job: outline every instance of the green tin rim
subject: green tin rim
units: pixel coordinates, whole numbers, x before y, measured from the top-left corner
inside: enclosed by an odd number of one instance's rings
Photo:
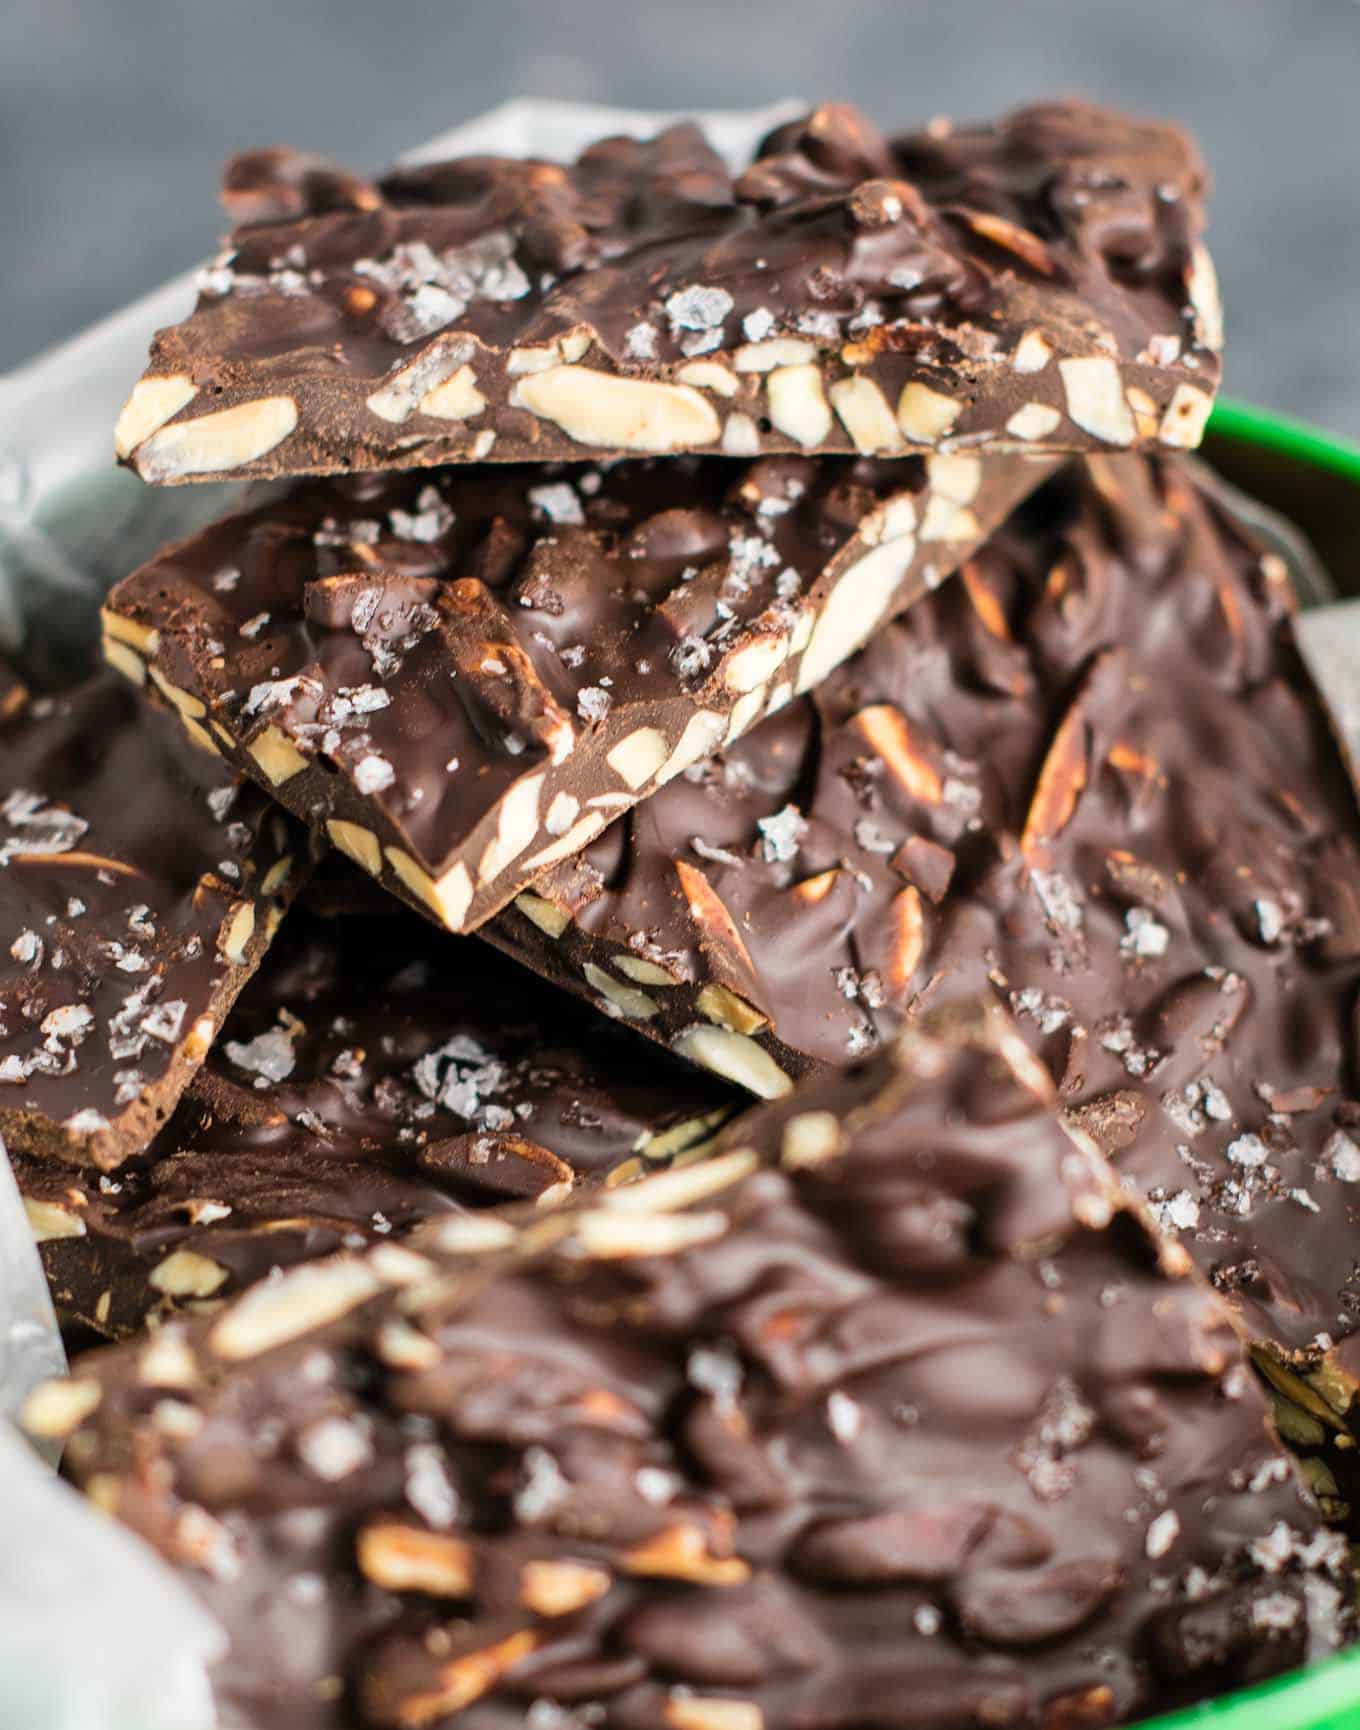
[[[1360,484],[1360,445],[1317,428],[1302,420],[1232,398],[1219,398],[1208,425],[1211,436],[1246,444],[1263,445],[1302,463],[1329,471]]]

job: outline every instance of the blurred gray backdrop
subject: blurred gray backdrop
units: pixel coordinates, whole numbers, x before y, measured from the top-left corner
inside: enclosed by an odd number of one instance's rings
[[[243,145],[284,142],[329,152],[365,169],[511,94],[559,95],[658,106],[754,104],[788,94],[856,99],[888,127],[943,113],[975,117],[1041,94],[1079,92],[1191,122],[1217,173],[1213,236],[1230,315],[1229,388],[1360,437],[1360,117],[1360,5],[1351,0],[779,0],[129,0],[0,0],[0,370],[12,366],[208,253],[217,234],[216,177],[221,156]]]

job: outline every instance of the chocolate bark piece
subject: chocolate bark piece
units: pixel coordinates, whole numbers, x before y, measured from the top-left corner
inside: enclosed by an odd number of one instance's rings
[[[81,1361],[74,1379],[40,1388],[26,1410],[33,1431],[66,1436],[70,1475],[180,1568],[232,1641],[215,1681],[225,1718],[250,1730],[419,1727],[453,1720],[487,1730],[570,1714],[622,1730],[782,1730],[791,1725],[1119,1724],[1291,1666],[1346,1636],[1345,1546],[1298,1487],[1221,1304],[1120,1198],[1096,1150],[1059,1124],[1040,1068],[1016,1036],[971,1019],[910,1032],[901,1047],[737,1123],[716,1158],[505,1228],[505,1250],[460,1255],[465,1220],[428,1228],[416,1266],[373,1255],[295,1270],[203,1319]]]
[[[468,469],[301,485],[167,550],[116,589],[105,616],[117,664],[207,711],[206,724],[231,759],[383,883],[450,930],[471,929],[504,905],[538,872],[576,852],[645,794],[789,700],[866,640],[882,618],[943,578],[1048,470],[1042,457],[932,456],[891,461],[778,457],[744,465],[694,458],[620,465],[610,470]]]
[[[415,918],[319,922],[296,909],[262,969],[243,995],[172,1119],[144,1157],[99,1180],[40,1158],[15,1154],[13,1164],[56,1299],[68,1316],[115,1338],[207,1298],[214,1303],[277,1268],[337,1251],[399,1239],[425,1219],[531,1198],[550,1201],[580,1183],[624,1181],[674,1160],[695,1158],[742,1096],[606,1021],[573,1027],[582,1018],[573,1003],[493,951],[435,937]]]
[[[1066,101],[1024,108],[990,125],[932,126],[888,140],[854,107],[829,103],[767,135],[752,162],[733,175],[693,123],[674,126],[649,140],[602,138],[571,164],[482,156],[394,170],[373,184],[291,150],[254,151],[227,164],[223,200],[238,226],[201,280],[197,310],[160,334],[115,429],[117,455],[151,482],[430,466],[452,460],[530,461],[702,450],[741,457],[796,449],[892,455],[915,448],[1030,447],[1060,450],[1198,442],[1218,380],[1221,318],[1212,267],[1201,240],[1206,170],[1182,130]]]
[[[0,721],[0,1132],[12,1149],[112,1170],[150,1141],[201,1064],[237,994],[261,959],[309,862],[306,834],[200,741],[197,720],[146,703],[121,679],[107,672],[62,695],[32,698]]]
[[[868,650],[720,758],[667,787],[488,927],[487,934],[548,975],[608,1001],[637,1026],[757,1090],[776,1091],[806,1067],[845,1063],[925,1005],[957,993],[992,991],[1013,1011],[1074,1112],[1234,1306],[1300,1410],[1284,1416],[1293,1439],[1324,1445],[1335,1469],[1359,1426],[1360,1040],[1360,856],[1355,799],[1321,705],[1294,648],[1287,575],[1189,464],[1127,457],[1076,465],[1035,497],[951,583],[879,633]]]

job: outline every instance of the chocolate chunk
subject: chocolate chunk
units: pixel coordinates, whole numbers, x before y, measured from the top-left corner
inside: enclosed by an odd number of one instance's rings
[[[774,131],[735,176],[690,122],[646,140],[602,138],[570,165],[485,156],[397,169],[372,185],[315,158],[283,150],[253,152],[227,165],[224,202],[239,225],[201,281],[198,308],[186,322],[161,331],[115,431],[117,454],[151,482],[431,466],[452,460],[531,461],[704,450],[742,457],[790,449],[893,455],[919,447],[1076,449],[1198,442],[1218,380],[1221,319],[1212,266],[1201,242],[1206,171],[1179,129],[1070,101],[1022,109],[991,125],[932,127],[888,140],[855,108],[830,103]]]
[[[223,1717],[251,1730],[411,1727],[454,1719],[488,1729],[567,1717],[626,1730],[716,1730],[907,1723],[929,1729],[966,1724],[1121,1724],[1295,1665],[1349,1633],[1344,1539],[1325,1530],[1266,1425],[1264,1404],[1221,1305],[1129,1212],[1098,1153],[1060,1128],[1042,1072],[1015,1034],[974,1015],[916,1028],[900,1047],[738,1122],[714,1158],[510,1225],[519,1241],[492,1256],[460,1249],[467,1220],[434,1224],[415,1237],[427,1272],[385,1267],[381,1251],[292,1270],[200,1320],[168,1322],[149,1341],[86,1356],[73,1379],[39,1388],[25,1414],[37,1434],[67,1436],[68,1472],[179,1569],[230,1638],[214,1680]]]
[[[989,989],[1011,1009],[1080,1119],[1249,1320],[1294,1366],[1333,1365],[1332,1415],[1348,1410],[1360,1355],[1355,1245],[1360,1227],[1360,1078],[1352,1020],[1360,993],[1360,954],[1338,909],[1360,890],[1355,800],[1318,699],[1295,653],[1285,575],[1184,459],[1098,458],[1053,480],[945,587],[878,632],[868,649],[724,754],[671,783],[532,891],[561,926],[556,937],[513,908],[486,932],[529,963],[596,1000],[624,954],[658,969],[632,1024],[758,1091],[777,1092],[810,1067],[845,1064],[931,1001]],[[939,853],[949,859],[948,882],[923,867]]]
[[[175,715],[138,697],[123,680],[106,673],[66,694],[5,705],[0,736],[0,1131],[11,1149],[112,1170],[151,1141],[206,1055],[235,997],[263,955],[293,894],[310,867],[306,835],[218,757],[190,707]]]
[[[277,1268],[339,1250],[398,1240],[424,1219],[567,1190],[578,1182],[627,1180],[683,1153],[693,1158],[740,1096],[606,1021],[582,1026],[571,1002],[492,951],[438,938],[413,918],[318,922],[298,910],[237,1005],[174,1116],[145,1156],[97,1182],[40,1158],[15,1153],[12,1160],[57,1302],[70,1318],[115,1337],[205,1298],[220,1299]]]
[[[954,567],[1045,473],[1044,459],[932,456],[894,461],[776,457],[745,465],[693,458],[621,465],[606,473],[576,469],[466,470],[306,484],[170,548],[118,587],[105,614],[118,666],[144,677],[139,640],[153,672],[202,706],[230,759],[418,910],[454,930],[471,929],[509,902],[537,872],[572,855],[645,794],[783,704],[863,643],[880,622]]]

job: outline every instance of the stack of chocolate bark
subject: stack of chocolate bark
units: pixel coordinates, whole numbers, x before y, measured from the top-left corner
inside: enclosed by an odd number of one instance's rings
[[[596,143],[570,165],[484,156],[396,170],[375,183],[288,151],[236,158],[224,186],[235,229],[185,323],[162,332],[116,427],[118,455],[150,483],[253,477],[278,483],[128,577],[107,597],[104,672],[58,696],[4,691],[0,1122],[58,1302],[84,1330],[122,1340],[32,1394],[29,1430],[65,1442],[68,1475],[179,1568],[229,1636],[214,1682],[223,1725],[241,1730],[663,1730],[1101,1730],[1303,1663],[1350,1638],[1360,1335],[1360,857],[1354,791],[1293,641],[1289,576],[1193,457],[1219,379],[1220,314],[1202,229],[1205,170],[1179,130],[1068,102],[885,140],[856,110],[828,105],[778,129],[734,172],[692,126]]]

